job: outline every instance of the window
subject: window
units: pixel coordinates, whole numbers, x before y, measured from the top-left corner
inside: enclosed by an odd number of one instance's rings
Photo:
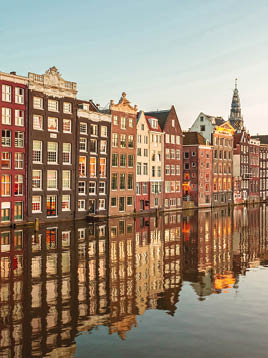
[[[16,196],[20,196],[23,195],[23,184],[24,180],[23,175],[15,175],[14,191],[14,195]]]
[[[15,147],[19,148],[23,148],[24,146],[24,133],[22,132],[17,132],[16,130],[15,135]]]
[[[179,145],[180,145],[180,136],[176,136],[176,144]]]
[[[38,141],[34,140],[33,143],[33,162],[36,163],[42,163],[42,141]]]
[[[70,209],[70,195],[62,195],[62,211],[70,211],[71,207]]]
[[[6,85],[2,85],[2,101],[9,102],[11,102],[11,97],[12,91],[11,86]]]
[[[78,191],[79,195],[85,195],[86,193],[86,182],[82,181],[79,181],[78,184]]]
[[[101,178],[102,177],[106,177],[106,158],[100,158],[99,173]]]
[[[201,125],[200,127],[200,131],[204,131],[203,132],[206,130],[205,125]]]
[[[180,165],[176,165],[176,175],[180,175]]]
[[[117,190],[117,173],[112,173],[112,177],[111,188],[113,190]]]
[[[71,114],[72,112],[72,103],[66,102],[64,102],[63,107],[63,112],[66,113]]]
[[[92,153],[96,153],[97,151],[97,140],[95,139],[90,139],[90,152]]]
[[[63,119],[63,132],[66,133],[71,133],[71,120],[69,119]]]
[[[142,155],[141,148],[137,148],[137,156],[141,156]]]
[[[132,206],[133,204],[133,197],[129,196],[128,198],[127,196],[127,206]]]
[[[143,173],[144,175],[148,175],[148,163],[143,163]]]
[[[81,177],[85,177],[86,175],[86,157],[80,156],[79,159],[79,176]]]
[[[161,177],[161,166],[158,166],[157,169],[157,176],[160,177]]]
[[[170,159],[170,151],[167,147],[166,150],[166,159]]]
[[[125,167],[126,165],[126,155],[124,154],[120,154],[120,167]]]
[[[41,213],[41,196],[33,196],[32,199],[32,213]]]
[[[156,175],[155,170],[155,166],[152,166],[152,177],[155,177],[155,173]]]
[[[175,149],[171,149],[171,159],[175,159]]]
[[[63,170],[62,173],[62,190],[70,190],[71,188],[71,172],[68,170]]]
[[[23,169],[24,165],[24,153],[15,153],[15,169]]]
[[[41,190],[42,188],[42,170],[33,170],[32,173],[32,189],[35,190]]]
[[[33,105],[34,109],[43,109],[43,98],[39,97],[34,97],[33,100]]]
[[[57,170],[48,170],[47,173],[47,189],[50,190],[56,190],[57,188]]]
[[[33,118],[33,129],[36,130],[42,130],[43,128],[43,116],[39,115],[34,115]]]
[[[105,140],[101,140],[100,143],[100,153],[106,154],[107,152],[107,141]]]
[[[95,195],[96,193],[96,182],[89,182],[89,194],[91,195]]]
[[[2,197],[6,197],[11,195],[11,176],[9,175],[4,174],[2,175],[1,176],[1,195]]]
[[[89,162],[89,173],[90,177],[96,177],[96,157],[90,157]]]
[[[147,157],[148,157],[148,149],[144,148],[144,156]]]
[[[48,142],[47,145],[47,160],[48,164],[57,164],[58,160],[58,143],[54,142]]]
[[[128,190],[133,190],[133,174],[128,174]]]
[[[11,153],[9,152],[2,152],[1,155],[1,169],[10,169],[11,167]]]
[[[148,187],[147,183],[143,183],[143,194],[147,194],[148,192]]]
[[[111,207],[116,207],[117,206],[117,202],[116,197],[112,197],[111,200]]]
[[[134,136],[133,135],[129,135],[128,138],[128,147],[130,148],[134,148]]]
[[[121,129],[126,129],[126,118],[125,117],[121,117]]]
[[[47,216],[52,217],[56,217],[57,213],[57,197],[54,195],[48,195],[47,198]]]
[[[82,137],[80,138],[79,147],[80,151],[85,152],[87,151],[87,138]]]
[[[133,128],[133,123],[134,123],[132,118],[129,118],[129,127],[132,128]],[[143,124],[143,128],[144,130],[144,126]]]
[[[52,117],[48,117],[48,131],[51,131],[58,132],[58,118]]]
[[[121,134],[121,138],[120,142],[121,148],[126,148],[127,137],[124,133],[122,136]]]
[[[113,120],[114,125],[118,125],[118,118],[119,117],[115,116],[114,115]]]
[[[137,175],[141,175],[141,164],[139,161],[137,164]]]
[[[24,89],[19,87],[16,87],[15,90],[15,103],[20,104],[24,104]]]
[[[137,182],[136,185],[136,194],[139,195],[141,194],[141,183]]]
[[[59,102],[55,100],[48,100],[48,111],[58,112],[59,110]]]
[[[85,123],[80,123],[80,134],[87,134],[87,124]]]
[[[71,143],[63,143],[63,156],[62,161],[63,159],[63,164],[71,164]]]
[[[112,156],[112,167],[117,167],[118,165],[118,154],[113,153]]]
[[[105,182],[100,182],[99,185],[99,194],[105,195],[104,194],[106,193],[106,189]]]
[[[117,133],[113,133],[112,136],[112,146],[114,147],[118,147],[118,134]]]
[[[79,199],[78,202],[78,211],[85,211],[85,200],[83,199]]]
[[[5,147],[10,147],[11,145],[11,131],[9,130],[2,130],[2,146]]]
[[[90,127],[90,134],[94,136],[97,136],[98,134],[98,126],[94,124],[91,124]]]
[[[120,174],[120,190],[125,190],[125,174]]]
[[[172,120],[172,127],[175,127],[175,120]]]
[[[168,134],[165,135],[166,143],[170,143],[170,135]]]
[[[105,199],[99,199],[99,210],[105,210]]]
[[[184,158],[187,159],[189,158],[189,152],[184,152]]]
[[[101,136],[103,137],[107,137],[108,133],[108,129],[107,126],[101,126]]]
[[[10,108],[6,108],[2,107],[2,124],[7,125],[11,125],[11,110]]]

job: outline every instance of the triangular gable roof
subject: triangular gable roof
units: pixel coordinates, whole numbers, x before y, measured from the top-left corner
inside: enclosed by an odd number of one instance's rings
[[[157,118],[159,120],[159,124],[162,130],[166,129],[165,128],[166,123],[169,117],[169,116],[172,112],[175,113],[178,123],[181,132],[181,127],[179,121],[174,105],[173,104],[169,110],[165,110],[157,111],[146,112],[145,115],[149,115],[149,116]]]

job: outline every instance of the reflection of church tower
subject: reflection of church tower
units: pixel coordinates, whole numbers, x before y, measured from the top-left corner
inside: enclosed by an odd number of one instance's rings
[[[240,101],[239,92],[237,88],[237,79],[235,79],[235,88],[233,92],[233,96],[232,101],[230,114],[229,121],[230,123],[236,131],[240,131],[245,128],[244,127],[243,118],[241,114],[241,108]]]

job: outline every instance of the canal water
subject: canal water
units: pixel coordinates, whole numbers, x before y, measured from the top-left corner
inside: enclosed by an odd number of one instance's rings
[[[61,357],[69,358],[104,357],[167,357],[268,357],[268,208],[264,206],[255,206],[196,211],[183,213],[170,213],[159,217],[121,218],[95,223],[80,221],[42,226],[37,234],[32,228],[1,229],[0,276],[0,357]]]

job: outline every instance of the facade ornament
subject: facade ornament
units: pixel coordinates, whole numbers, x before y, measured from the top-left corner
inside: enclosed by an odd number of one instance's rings
[[[122,94],[118,104],[115,104],[113,100],[110,101],[110,110],[111,110],[128,113],[131,114],[136,114],[138,110],[138,108],[136,104],[134,107],[130,105],[131,102],[127,99],[126,94],[126,92],[122,92]]]

